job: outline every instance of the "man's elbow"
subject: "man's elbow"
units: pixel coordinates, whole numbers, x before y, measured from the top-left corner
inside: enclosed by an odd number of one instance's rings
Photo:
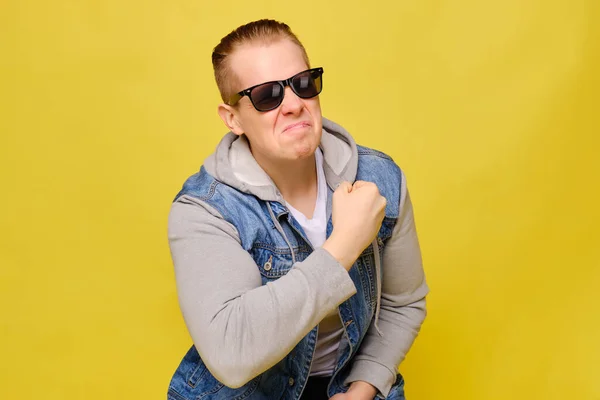
[[[230,380],[227,379],[223,382],[222,383],[226,386],[233,389],[237,389],[247,384],[251,379],[244,378],[240,379],[239,378],[235,378]]]
[[[213,324],[210,329],[203,331],[193,343],[198,343],[197,348],[207,368],[217,380],[226,386],[235,389],[244,386],[263,371],[259,369],[262,364],[256,353],[254,344],[243,340],[243,336],[235,333],[243,331],[244,327],[239,324],[234,324],[229,321],[225,322],[219,320],[218,315],[212,319]],[[229,333],[222,329],[229,326]]]
[[[232,360],[219,360],[215,362],[210,362],[210,360],[206,360],[205,363],[208,369],[214,377],[216,379],[224,385],[230,388],[235,389],[239,388],[245,385],[258,375],[253,369],[253,365],[241,362],[238,360]]]

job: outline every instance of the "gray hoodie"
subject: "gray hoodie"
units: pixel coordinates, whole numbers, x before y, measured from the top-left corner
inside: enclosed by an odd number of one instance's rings
[[[260,274],[249,254],[242,248],[236,227],[227,222],[215,209],[199,199],[184,194],[173,203],[169,218],[169,241],[174,264],[180,306],[189,332],[202,359],[214,377],[229,387],[239,387],[273,366],[287,355],[300,340],[328,314],[357,291],[346,270],[324,249],[318,248],[302,262],[297,262],[285,276],[267,285],[262,285]],[[388,241],[380,262],[384,278],[380,285],[376,323],[369,330],[352,362],[351,372],[345,383],[361,380],[371,383],[386,397],[396,377],[396,372],[418,333],[426,314],[425,297],[429,290],[425,280],[411,202],[403,176],[398,219],[392,236]],[[285,202],[273,182],[253,158],[245,137],[228,133],[219,144],[216,150],[204,163],[207,172],[223,183],[267,201]],[[325,176],[329,186],[335,188],[343,181],[355,182],[358,158],[355,141],[342,127],[324,118],[320,148],[323,152]],[[331,212],[330,198],[328,204],[328,219]]]

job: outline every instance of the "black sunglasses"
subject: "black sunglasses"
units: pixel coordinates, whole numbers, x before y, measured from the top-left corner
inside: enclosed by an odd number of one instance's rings
[[[244,96],[248,96],[256,110],[262,112],[269,111],[279,107],[284,98],[285,87],[289,85],[295,94],[299,97],[305,99],[311,98],[316,96],[322,91],[322,80],[323,68],[319,67],[303,71],[285,80],[272,81],[253,86],[237,93],[230,98],[228,104],[233,106]]]

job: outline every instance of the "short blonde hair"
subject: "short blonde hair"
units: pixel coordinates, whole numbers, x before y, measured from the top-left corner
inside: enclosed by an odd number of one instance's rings
[[[287,24],[273,20],[267,19],[262,19],[245,24],[239,27],[221,39],[220,43],[214,48],[212,55],[212,61],[215,78],[222,99],[226,104],[230,97],[234,94],[235,86],[238,85],[237,80],[228,64],[228,58],[232,54],[242,45],[255,42],[253,43],[269,44],[283,39],[287,39],[299,46],[308,67],[310,67],[309,58],[303,45]]]

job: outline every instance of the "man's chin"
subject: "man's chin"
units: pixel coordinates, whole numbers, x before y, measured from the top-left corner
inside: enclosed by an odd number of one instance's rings
[[[295,150],[295,159],[298,160],[303,160],[309,158],[313,156],[318,146],[307,145],[305,146],[298,146]]]

